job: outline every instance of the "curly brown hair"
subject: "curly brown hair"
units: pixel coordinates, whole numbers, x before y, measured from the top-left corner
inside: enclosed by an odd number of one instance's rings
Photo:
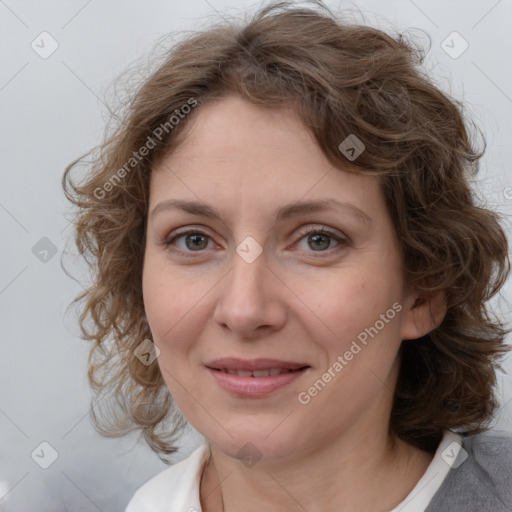
[[[311,8],[300,8],[285,1],[264,6],[248,20],[221,22],[181,39],[135,91],[111,134],[106,134],[103,143],[68,165],[61,181],[67,198],[78,208],[74,220],[76,246],[94,273],[92,284],[72,302],[85,301],[79,319],[83,339],[92,341],[88,377],[103,414],[91,410],[96,429],[105,436],[120,436],[137,429],[163,461],[178,448],[174,445],[186,422],[173,401],[157,364],[144,365],[133,353],[144,339],[153,339],[144,313],[142,282],[150,174],[159,159],[173,151],[185,137],[187,124],[207,102],[233,92],[255,105],[296,109],[332,165],[347,171],[378,176],[403,250],[405,282],[426,296],[441,290],[446,294],[447,313],[439,326],[421,339],[403,341],[399,353],[401,364],[390,421],[390,431],[406,442],[430,452],[435,450],[444,429],[456,429],[465,436],[486,430],[497,408],[496,371],[508,349],[505,340],[509,330],[485,304],[501,289],[510,271],[507,240],[498,213],[482,206],[470,186],[484,151],[475,150],[469,127],[479,130],[466,114],[462,103],[439,90],[421,69],[426,53],[402,33],[394,37],[376,28],[339,19],[319,1]],[[349,161],[337,147],[350,134],[356,135],[366,147],[355,161]],[[100,149],[81,184],[71,180],[70,171],[86,156]],[[195,101],[198,106],[171,127],[170,118]],[[154,144],[150,151],[141,151],[151,138]]]

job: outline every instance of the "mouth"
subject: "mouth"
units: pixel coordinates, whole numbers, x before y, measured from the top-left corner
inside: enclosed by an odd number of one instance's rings
[[[205,365],[215,382],[224,390],[237,397],[249,398],[265,397],[292,383],[311,370],[311,366],[306,364],[267,359],[260,359],[251,361],[229,358],[213,361]]]
[[[233,371],[242,373],[242,376],[251,376],[248,374],[244,375],[243,372],[250,372],[255,376],[269,376],[265,374],[258,375],[258,372],[274,372],[271,374],[275,375],[289,371],[299,370],[310,366],[304,362],[294,362],[269,358],[261,358],[249,360],[231,357],[226,357],[213,360],[206,364],[205,366],[211,369],[229,372]]]
[[[215,368],[207,367],[214,371],[225,373],[231,375],[235,375],[239,377],[250,377],[259,378],[273,376],[295,372],[299,372],[305,369],[310,367],[308,366],[304,366],[293,370],[281,368],[273,368],[262,370],[256,370],[252,371],[248,370],[240,370],[221,368]]]

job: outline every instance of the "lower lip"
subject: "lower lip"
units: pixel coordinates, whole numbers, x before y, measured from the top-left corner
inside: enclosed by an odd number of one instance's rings
[[[278,389],[283,387],[298,379],[310,369],[309,367],[303,369],[273,376],[261,377],[243,377],[208,368],[207,369],[214,377],[221,388],[239,397],[260,397],[269,395]]]

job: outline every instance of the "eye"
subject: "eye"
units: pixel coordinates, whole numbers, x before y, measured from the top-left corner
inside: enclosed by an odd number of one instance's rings
[[[210,237],[204,232],[196,228],[191,228],[175,233],[165,240],[163,243],[165,247],[169,247],[174,244],[175,241],[182,239],[184,240],[184,247],[177,247],[180,249],[177,251],[173,249],[173,251],[182,253],[188,256],[194,256],[186,253],[200,252],[207,247]]]
[[[193,253],[199,253],[208,248],[208,242],[212,240],[209,235],[197,228],[188,228],[188,229],[174,233],[162,243],[167,247],[177,245],[179,250],[171,249],[175,252],[179,252],[187,256],[194,257]],[[335,240],[339,246],[347,246],[349,242],[348,238],[339,235],[325,228],[312,228],[311,227],[303,230],[299,233],[301,237],[299,241],[305,239],[309,239],[307,246],[315,252],[329,252],[325,249],[331,249],[331,241]],[[181,247],[175,243],[183,238],[184,243]]]
[[[347,246],[349,242],[348,238],[339,235],[325,228],[310,228],[303,229],[300,233],[301,237],[300,241],[307,240],[307,247],[313,250],[313,252],[328,252],[327,249],[334,249],[339,246]],[[330,247],[333,239],[339,244],[333,248]]]

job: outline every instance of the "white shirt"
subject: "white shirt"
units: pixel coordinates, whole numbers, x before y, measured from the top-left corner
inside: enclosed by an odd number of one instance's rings
[[[124,512],[202,512],[199,492],[201,475],[209,456],[208,442],[204,440],[188,457],[164,470],[137,489]],[[431,462],[423,476],[405,499],[389,512],[424,512],[429,503],[447,475],[451,467],[448,461],[456,459],[461,447],[461,436],[446,430],[442,439]]]

